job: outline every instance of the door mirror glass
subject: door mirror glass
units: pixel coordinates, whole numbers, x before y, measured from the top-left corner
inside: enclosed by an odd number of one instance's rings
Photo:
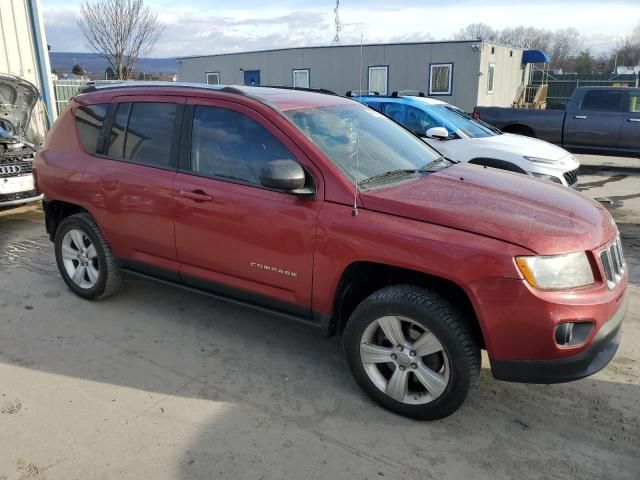
[[[449,138],[449,134],[446,128],[442,127],[432,127],[434,128],[429,128],[426,132],[426,136],[429,138],[441,139],[445,139]]]
[[[260,170],[260,182],[264,187],[287,191],[294,194],[307,195],[313,195],[313,189],[305,188],[306,180],[306,175],[304,169],[295,160],[288,159],[270,161]]]

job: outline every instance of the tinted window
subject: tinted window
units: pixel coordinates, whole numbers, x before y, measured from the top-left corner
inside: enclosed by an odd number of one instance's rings
[[[75,120],[80,142],[88,153],[93,154],[96,152],[98,141],[100,134],[108,108],[109,104],[96,104],[98,105],[81,106],[75,110]]]
[[[581,104],[581,110],[590,111],[613,112],[621,112],[621,103],[623,92],[621,91],[605,90],[593,90],[586,93]]]
[[[295,159],[294,155],[285,147],[264,127],[245,115],[228,109],[211,107],[196,107],[194,113],[192,136],[191,171],[210,176],[216,176],[245,181],[260,185],[259,176],[262,167],[271,161],[281,159]]]
[[[408,105],[406,108],[404,125],[407,129],[420,136],[425,136],[427,130],[431,128],[444,126],[443,122],[440,121],[423,111],[417,108]]]
[[[139,164],[161,167],[170,167],[170,153],[175,120],[177,111],[177,105],[170,103],[134,103],[131,108],[124,147],[124,159]]]
[[[120,103],[117,108],[117,112],[115,116],[109,136],[107,151],[107,156],[114,158],[123,158],[124,144],[127,124],[128,122],[131,105],[130,103]]]

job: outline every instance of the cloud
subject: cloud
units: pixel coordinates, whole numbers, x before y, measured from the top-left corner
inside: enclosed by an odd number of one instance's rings
[[[498,28],[512,27],[519,24],[539,26],[552,30],[568,27],[567,18],[585,35],[585,47],[590,47],[596,53],[612,48],[621,37],[630,33],[633,26],[640,18],[640,3],[623,0],[615,0],[602,7],[602,2],[570,0],[554,1],[554,14],[550,17],[546,8],[531,9],[530,5],[504,0],[497,0],[489,5],[484,2],[464,0],[453,0],[442,3],[401,0],[390,2],[386,0],[349,0],[341,3],[341,16],[343,27],[340,36],[342,44],[358,44],[362,35],[366,43],[423,41],[448,39],[463,26],[475,22],[483,22]],[[168,26],[153,56],[158,57],[181,56],[305,46],[330,45],[335,33],[333,0],[286,0],[278,2],[259,2],[255,0],[235,0],[232,5],[211,7],[209,0],[182,0],[177,7],[175,0],[147,0],[147,4],[158,12],[158,18]],[[89,50],[77,25],[78,15],[78,0],[45,0],[44,18],[48,41],[54,51],[85,52]],[[540,0],[545,4],[551,4],[553,0]]]

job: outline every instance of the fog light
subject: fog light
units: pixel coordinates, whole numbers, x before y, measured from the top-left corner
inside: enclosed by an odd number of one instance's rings
[[[586,341],[594,326],[593,322],[567,322],[557,325],[555,332],[555,340],[558,345],[563,346],[573,346],[578,345]]]

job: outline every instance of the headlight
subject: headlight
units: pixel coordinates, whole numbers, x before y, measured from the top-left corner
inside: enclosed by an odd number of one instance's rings
[[[528,282],[534,287],[542,289],[568,289],[593,284],[594,278],[590,263],[585,252],[577,252],[568,254],[553,256],[528,256],[516,257],[516,263],[520,271]]]
[[[557,160],[554,160],[537,157],[529,156],[523,156],[524,158],[528,160],[536,163],[551,164],[557,164],[562,163]]]
[[[533,172],[530,172],[532,176],[546,180],[547,180],[551,181],[555,183],[562,184],[562,182],[560,178],[552,175],[545,174]]]

